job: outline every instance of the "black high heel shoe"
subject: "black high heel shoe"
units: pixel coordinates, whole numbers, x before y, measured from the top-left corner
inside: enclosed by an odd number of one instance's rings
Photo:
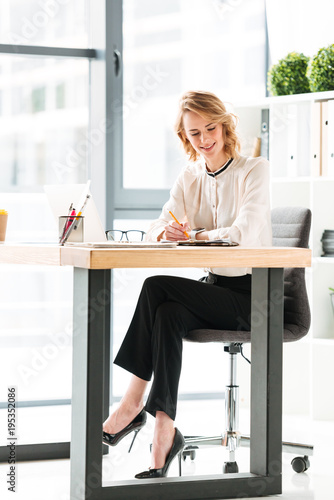
[[[117,433],[113,434],[108,433],[103,431],[103,437],[102,442],[110,446],[115,446],[126,436],[133,431],[135,433],[128,452],[129,454],[139,431],[143,428],[146,423],[147,417],[147,412],[143,409],[127,426]]]
[[[143,479],[156,478],[166,477],[168,473],[168,470],[174,458],[178,455],[179,463],[179,476],[181,476],[181,466],[182,452],[185,445],[184,439],[180,431],[175,427],[175,434],[173,442],[172,447],[166,459],[166,461],[163,467],[159,469],[150,469],[135,475],[135,478],[139,479]]]

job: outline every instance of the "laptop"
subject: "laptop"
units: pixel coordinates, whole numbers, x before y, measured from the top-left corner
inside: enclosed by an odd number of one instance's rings
[[[106,235],[96,206],[90,191],[90,180],[85,184],[73,184],[51,185],[45,185],[44,188],[49,204],[58,226],[59,217],[68,215],[69,209],[72,203],[78,214],[88,195],[89,195],[83,214],[84,218],[84,242],[101,242],[106,241]]]

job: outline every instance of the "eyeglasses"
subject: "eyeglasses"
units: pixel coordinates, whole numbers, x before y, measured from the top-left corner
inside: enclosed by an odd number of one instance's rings
[[[129,230],[125,231],[119,230],[107,230],[106,233],[107,239],[113,241],[122,241],[123,239],[124,234],[125,236],[127,241],[131,242],[135,242],[142,241],[145,234],[147,234],[143,231],[137,230]]]

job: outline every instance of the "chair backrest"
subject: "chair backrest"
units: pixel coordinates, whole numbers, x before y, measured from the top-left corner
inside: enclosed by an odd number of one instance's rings
[[[305,280],[305,268],[287,268],[284,272],[284,341],[294,341],[299,339],[306,335],[309,329],[311,319],[309,303],[307,295]],[[273,238],[273,246],[286,246],[306,248],[308,247],[311,222],[311,212],[309,209],[300,207],[280,207],[272,210],[271,214]]]
[[[294,341],[298,340],[307,334],[310,326],[311,316],[305,281],[305,268],[288,268],[284,270],[284,327],[283,338],[285,342]],[[311,222],[311,210],[300,207],[280,207],[272,210],[271,215],[273,239],[273,246],[286,246],[307,248],[308,246]],[[229,331],[202,329],[204,330],[193,330],[183,339],[192,342],[250,342],[251,332],[243,331]]]

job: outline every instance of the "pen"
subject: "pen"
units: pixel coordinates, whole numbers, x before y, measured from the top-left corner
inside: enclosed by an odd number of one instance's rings
[[[65,242],[72,230],[75,222],[76,213],[75,209],[73,209],[71,215],[68,220],[68,222],[66,226],[66,229],[63,235],[62,236],[60,243],[63,244]]]
[[[73,221],[74,220],[73,217],[76,213],[74,208],[73,210],[73,203],[71,203],[71,204],[68,211],[68,215],[64,224],[64,225],[61,237],[59,239],[60,243],[61,242],[66,232]]]
[[[180,222],[179,222],[171,211],[169,211],[170,215],[172,216],[176,223],[180,225],[181,226]],[[186,236],[187,237],[189,238],[189,235],[185,230],[184,233]]]

